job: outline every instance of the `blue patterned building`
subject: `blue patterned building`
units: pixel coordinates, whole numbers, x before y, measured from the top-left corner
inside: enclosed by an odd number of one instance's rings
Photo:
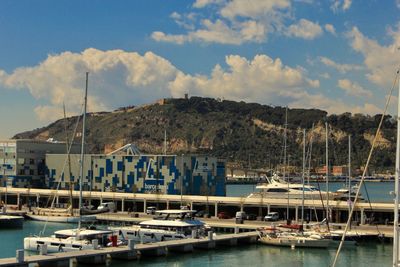
[[[175,155],[107,155],[89,154],[85,156],[84,165],[84,190],[147,193],[179,194],[192,195],[200,195],[225,196],[225,162],[214,157],[194,155],[177,156]],[[80,155],[76,154],[70,155],[71,169],[69,173],[69,165],[67,162],[65,154],[50,154],[46,156],[46,187],[53,188],[67,189],[72,185],[76,191],[79,186],[77,181],[79,176],[79,161]]]

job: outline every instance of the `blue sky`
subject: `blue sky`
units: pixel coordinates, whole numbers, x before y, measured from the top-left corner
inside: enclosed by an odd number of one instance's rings
[[[80,114],[86,70],[90,72],[89,89],[89,111],[112,110],[122,106],[150,103],[162,97],[180,97],[186,94],[294,107],[324,109],[331,113],[347,112],[373,114],[381,112],[400,60],[400,25],[399,20],[400,0],[356,0],[207,0],[185,1],[180,0],[122,1],[2,0],[0,4],[0,124],[0,138],[7,138],[19,132],[43,126],[62,117],[62,104],[65,103],[69,115]]]

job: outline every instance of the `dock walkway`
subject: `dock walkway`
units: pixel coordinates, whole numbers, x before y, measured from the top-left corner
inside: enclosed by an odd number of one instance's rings
[[[237,243],[252,243],[256,242],[258,235],[256,231],[248,232],[220,235],[215,236],[211,235],[205,238],[195,239],[191,238],[187,239],[140,244],[129,244],[128,246],[114,247],[110,247],[98,249],[56,253],[41,255],[26,256],[22,258],[8,258],[0,259],[0,267],[13,266],[27,266],[30,264],[37,264],[40,266],[70,266],[72,260],[76,259],[78,262],[95,263],[101,263],[108,257],[129,260],[137,259],[137,254],[142,257],[149,256],[158,256],[167,255],[169,251],[184,252],[192,252],[195,248],[202,249],[212,249],[220,245],[237,245]]]

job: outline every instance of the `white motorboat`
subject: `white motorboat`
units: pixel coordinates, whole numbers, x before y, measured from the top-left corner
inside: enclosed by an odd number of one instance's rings
[[[109,229],[111,229],[119,232],[119,239],[123,241],[130,240],[137,242],[145,243],[191,238],[198,238],[206,236],[210,228],[203,222],[193,217],[195,211],[191,210],[163,210],[159,211],[156,211],[156,217],[152,220],[143,221],[137,225],[121,227],[114,227]]]
[[[293,199],[302,199],[304,196],[304,199],[313,199],[315,200],[326,199],[328,195],[326,191],[322,191],[315,187],[310,185],[297,184],[293,183],[288,183],[282,180],[275,174],[272,178],[267,178],[268,183],[259,184],[255,187],[260,191],[252,193],[247,198],[263,198],[286,199],[288,198]],[[329,192],[329,199],[334,199],[339,195],[336,193]],[[304,194],[302,193],[304,189]]]
[[[335,200],[348,201],[354,202],[356,195],[356,193],[358,189],[358,185],[354,185],[349,189],[350,188],[343,187],[339,189],[336,191],[337,195],[335,199]],[[365,201],[361,194],[358,197],[358,201]]]
[[[76,251],[77,250],[94,249],[94,246],[104,247],[108,245],[110,241],[111,236],[113,236],[113,231],[109,230],[78,229],[68,229],[66,230],[60,230],[55,232],[54,235],[47,237],[42,237],[38,236],[28,237],[24,238],[24,249],[31,251],[40,251],[41,246],[47,245],[47,252],[51,253],[58,252]],[[93,240],[98,240],[94,243]]]

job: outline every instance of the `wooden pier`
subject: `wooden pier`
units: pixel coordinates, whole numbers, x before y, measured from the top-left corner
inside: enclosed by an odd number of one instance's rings
[[[136,244],[129,242],[128,246],[102,248],[98,249],[67,252],[28,256],[24,256],[23,251],[17,251],[17,256],[14,258],[8,258],[0,259],[0,267],[11,266],[29,266],[29,264],[36,264],[39,266],[71,266],[75,260],[79,263],[100,264],[105,262],[107,257],[123,260],[134,260],[141,257],[151,256],[150,257],[167,255],[170,252],[181,252],[185,253],[192,252],[197,249],[213,249],[219,246],[233,246],[239,243],[256,243],[259,234],[255,231],[239,233],[236,229],[236,233],[213,236],[212,231],[207,238],[193,239],[193,238],[141,244]]]

